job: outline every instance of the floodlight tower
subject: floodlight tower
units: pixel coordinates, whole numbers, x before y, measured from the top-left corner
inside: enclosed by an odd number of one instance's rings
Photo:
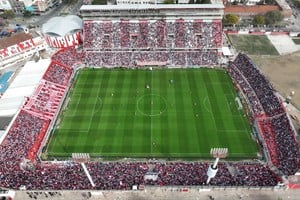
[[[293,89],[286,98],[286,103],[288,103],[289,104],[294,96],[295,95],[295,91]]]
[[[213,178],[214,178],[218,170],[217,164],[218,164],[220,158],[226,158],[228,154],[228,148],[212,148],[210,152],[210,153],[215,159],[214,164],[209,166],[208,171],[207,169],[207,174],[208,178],[206,183],[209,184],[209,183],[212,177]]]

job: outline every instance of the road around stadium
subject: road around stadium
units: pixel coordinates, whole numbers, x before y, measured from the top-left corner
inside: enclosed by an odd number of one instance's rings
[[[83,200],[87,199],[94,200],[214,200],[281,200],[297,200],[300,194],[300,190],[287,190],[289,191],[281,190],[257,190],[239,189],[235,188],[229,189],[200,190],[195,188],[191,188],[186,191],[181,190],[177,188],[167,188],[151,187],[141,191],[104,191],[100,192],[80,191],[58,191],[54,196],[50,196],[48,192],[42,191],[33,191],[29,192],[23,191],[18,191],[14,199],[17,200],[27,200],[34,199],[29,197],[29,195],[36,196],[40,200],[47,200],[51,199],[64,200]]]

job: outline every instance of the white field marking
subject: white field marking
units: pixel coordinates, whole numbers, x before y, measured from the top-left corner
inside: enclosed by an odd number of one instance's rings
[[[77,111],[78,106],[81,99],[81,95],[82,96],[79,92],[79,94],[74,94],[71,96],[75,96],[73,97],[78,96],[80,97],[78,98],[76,104],[75,109],[72,110],[74,111],[70,114],[64,115],[67,117],[74,117],[75,116],[75,112]],[[69,106],[70,102],[68,102],[68,104],[67,109]],[[71,99],[70,100],[71,102]]]
[[[96,102],[94,104],[93,110],[91,114],[91,119],[90,117],[89,125],[87,131],[89,131],[91,126],[92,120],[94,116],[97,102],[98,101],[100,89],[102,87],[98,87],[97,94],[96,95],[97,99],[96,97]]]
[[[214,122],[214,126],[216,130],[218,130],[216,124],[215,118],[213,114],[213,112],[212,114],[212,109],[210,109],[211,111],[211,112],[208,113],[211,113],[212,118]],[[206,98],[210,106],[210,108],[211,108],[212,108],[212,104],[211,103],[207,95]]]
[[[72,133],[86,133],[89,131],[85,130],[75,130],[77,131],[72,131]],[[70,129],[60,129],[61,133],[62,131],[66,131],[70,132]]]
[[[228,85],[230,84],[226,81],[227,82],[212,82],[206,83],[204,84],[218,85]]]
[[[155,94],[151,93],[152,94],[148,94],[142,95],[142,96],[138,98],[136,105],[136,110],[141,114],[145,116],[153,117],[162,115],[167,109],[167,100],[165,98],[160,95]],[[142,111],[139,107],[139,102],[145,97],[147,96],[157,96],[164,100],[165,105],[166,105],[164,109],[159,111],[161,112],[157,114],[147,114]],[[151,107],[151,113],[152,111],[152,105]]]
[[[80,133],[80,134],[84,133],[88,133],[88,131],[86,130],[81,130],[83,131],[79,130],[75,130],[77,131],[72,131],[72,133]],[[68,129],[60,129],[60,131],[65,131],[70,132],[70,130]],[[55,140],[54,138],[54,146],[57,142],[58,144],[58,138],[57,140],[58,136]],[[48,146],[47,147],[48,149]]]
[[[241,115],[241,110],[238,109],[238,113],[240,113],[238,115],[241,120],[243,124],[243,126],[245,129],[246,131],[247,129],[248,124],[245,124],[243,117],[242,113]],[[236,97],[236,95],[232,90],[231,95],[232,95]],[[242,110],[242,111],[245,115],[243,107]],[[235,100],[234,101],[236,106],[237,106],[236,103],[237,104]],[[235,114],[234,116],[236,116]]]
[[[211,109],[208,108],[206,104],[207,100],[208,100],[208,96],[205,96],[203,100],[203,104],[205,109],[206,109],[208,113],[212,114],[212,113]]]
[[[218,129],[217,132],[232,132],[239,133],[237,132],[244,133],[248,133],[248,131],[244,130],[233,130],[235,129],[231,130],[224,130],[220,129],[222,130]]]
[[[95,103],[100,102],[100,105],[96,108],[97,109],[93,111],[93,115],[97,113],[101,110],[103,103],[103,102],[102,98],[98,97],[96,101],[98,101]]]
[[[152,128],[153,126],[152,121],[150,116],[150,131],[151,137],[150,135],[150,140],[151,144],[150,142],[151,148],[150,152],[152,155],[153,151],[153,141]],[[151,87],[152,89],[153,81],[153,73],[151,70]],[[152,103],[151,105],[151,116],[152,114]],[[152,101],[152,95],[151,97],[151,103]]]
[[[231,102],[228,102],[228,100],[226,97],[226,105],[228,109],[228,111],[231,111],[231,107],[230,107],[229,103],[233,103]],[[225,94],[225,97],[230,96],[232,95],[230,94]],[[233,102],[235,105],[235,101]]]
[[[205,157],[203,156],[207,157],[207,156],[211,157],[210,154],[211,153],[186,153],[182,152],[184,153],[169,153],[170,156],[177,156],[182,157],[180,156],[188,157],[190,156]],[[90,153],[90,155],[97,156],[120,156],[120,153]],[[147,156],[147,153],[125,153],[129,156],[139,156],[143,157]],[[250,157],[246,155],[248,154],[246,153],[230,153],[230,155],[237,156],[244,156],[245,158]],[[155,157],[156,155],[160,156],[162,154],[158,153],[154,153],[150,155]],[[60,154],[64,155],[66,154],[62,153]]]

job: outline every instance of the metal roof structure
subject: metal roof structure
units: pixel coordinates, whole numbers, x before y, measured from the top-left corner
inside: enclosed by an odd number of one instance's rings
[[[83,26],[83,22],[82,19],[75,15],[67,15],[69,16],[64,16],[54,17],[47,21],[42,27],[42,31],[44,34],[56,36],[60,36],[62,37],[73,33],[79,31],[77,30],[82,30]]]
[[[224,5],[220,3],[221,4],[129,4],[109,5],[82,5],[80,9],[80,11],[100,10],[148,10],[146,9],[153,10],[173,9],[220,9],[224,8]]]
[[[37,86],[42,78],[43,75],[46,71],[51,61],[50,59],[42,59],[37,62],[33,61],[28,61],[15,78],[8,88],[4,93],[0,100],[0,117],[12,117],[20,108],[25,98],[31,96]]]

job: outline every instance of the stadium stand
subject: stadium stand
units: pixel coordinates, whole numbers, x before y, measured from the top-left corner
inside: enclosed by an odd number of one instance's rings
[[[81,64],[84,60],[85,54],[84,52],[72,47],[70,48],[63,48],[59,50],[54,54],[52,56],[51,60],[58,63],[62,64],[64,66],[73,66],[76,64]]]
[[[218,4],[213,5],[186,5],[182,6],[170,5],[157,5],[153,6],[149,5],[129,6],[111,5],[99,7],[95,6],[94,7],[84,6],[80,9],[83,17],[83,48],[86,53],[85,63],[90,66],[148,66],[154,63],[167,66],[212,66],[218,64],[221,53],[222,39],[222,25],[221,18],[223,6]],[[155,16],[150,20],[145,13]],[[195,6],[200,10],[203,10],[203,13],[195,11]],[[131,15],[132,10],[135,10],[135,17]],[[105,16],[109,13],[109,17]]]
[[[68,190],[83,189],[94,189],[109,190],[116,189],[129,190],[134,185],[177,186],[197,186],[206,184],[209,162],[167,162],[151,160],[147,162],[104,162],[88,161],[85,165],[95,184],[93,187],[80,164],[72,161],[41,161],[38,154],[48,129],[59,109],[59,105],[68,89],[69,84],[78,64],[84,63],[88,66],[141,66],[154,64],[173,66],[214,65],[218,63],[219,52],[222,42],[221,20],[186,19],[180,18],[169,20],[156,16],[154,20],[146,20],[140,17],[134,20],[124,19],[112,20],[106,19],[84,20],[83,38],[84,36],[83,50],[72,48],[61,49],[52,56],[52,61],[35,91],[27,100],[16,116],[3,141],[0,146],[0,187],[19,189],[23,187],[30,190],[53,190],[64,189]],[[275,166],[285,175],[295,174],[299,166],[299,155],[293,129],[281,101],[268,81],[245,54],[239,54],[234,61],[229,64],[228,71],[236,85],[243,92],[247,102],[250,106],[252,120],[256,123],[260,131],[262,142],[270,158],[270,166],[256,161],[227,163],[221,162],[216,176],[211,180],[210,185],[217,186],[274,186],[283,180],[270,169]],[[145,178],[147,174],[154,177],[151,179]],[[94,14],[88,10],[87,14]]]
[[[24,104],[23,108],[28,111],[33,112],[35,116],[39,116],[44,117],[52,120],[56,112],[63,97],[64,93],[66,89],[66,86],[49,82],[49,81],[42,80],[40,84],[38,86],[34,94],[29,98],[27,100]],[[61,70],[57,70],[58,73]],[[57,76],[58,78],[61,76]]]
[[[217,20],[205,23],[200,20],[190,21],[186,21],[182,19],[178,19],[174,21],[168,21],[161,19],[153,22],[146,20],[131,21],[127,20],[113,21],[104,20],[102,21],[84,21],[84,47],[87,51],[86,61],[87,65],[96,66],[134,66],[138,63],[142,63],[146,65],[154,61],[158,61],[165,62],[165,65],[182,66],[216,65],[218,62],[218,53],[217,49],[221,46],[222,40],[221,21]],[[99,47],[104,51],[98,52]],[[117,30],[112,32],[110,30]],[[116,34],[120,32],[120,35]]]
[[[72,161],[56,162],[41,162],[37,155],[37,151],[40,147],[41,142],[52,119],[38,114],[44,110],[33,111],[25,106],[18,114],[13,124],[0,147],[0,186],[17,189],[24,185],[29,190],[38,189],[102,189],[106,190],[113,189],[131,189],[133,185],[155,185],[159,186],[168,185],[205,185],[207,178],[206,171],[209,163],[203,162],[168,162],[164,163],[155,161],[143,162],[94,162],[90,161],[86,163],[87,168],[96,186],[92,187],[80,164]],[[268,166],[255,162],[247,163],[236,163],[232,164],[220,163],[218,174],[210,183],[211,185],[224,186],[274,186],[281,180],[272,172]],[[64,64],[56,62],[52,62],[45,74],[43,80],[32,97],[33,99],[28,101],[38,101],[46,104],[50,99],[48,95],[57,92],[63,92],[59,89],[64,89],[70,78],[70,73],[72,73],[72,66],[65,65],[68,61],[62,60]],[[69,50],[58,51],[54,58],[59,58],[68,53],[69,64],[78,62],[78,55],[70,53],[74,50]],[[24,158],[31,160],[33,164],[21,168],[20,164]],[[147,173],[156,174],[158,178],[155,180],[144,179]],[[277,118],[272,119],[271,122],[281,127],[283,122],[277,122],[282,120],[282,116]],[[68,74],[62,77],[61,73],[57,73],[63,71]],[[39,96],[43,90],[48,92]],[[291,142],[287,139],[285,146]],[[292,159],[288,164],[294,164]],[[284,154],[277,159],[282,159]],[[291,151],[287,147],[285,150]],[[55,106],[52,111],[55,112]],[[282,147],[281,151],[285,151]]]
[[[257,124],[262,141],[265,145],[267,153],[271,159],[271,163],[279,169],[284,175],[292,175],[296,173],[299,167],[299,155],[298,144],[295,138],[295,133],[291,123],[288,118],[287,114],[280,99],[276,96],[276,92],[268,81],[247,55],[240,53],[233,62],[229,64],[228,72],[247,98],[254,115],[253,117]]]
[[[52,62],[44,76],[43,79],[52,83],[58,84],[59,85],[66,86],[70,78],[72,71],[72,70],[69,66],[65,66],[61,64],[55,63],[57,62]]]

